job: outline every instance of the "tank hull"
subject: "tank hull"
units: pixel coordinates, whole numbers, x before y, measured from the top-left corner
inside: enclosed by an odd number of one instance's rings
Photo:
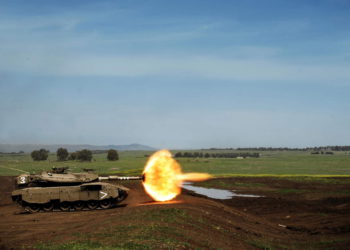
[[[63,211],[81,210],[85,209],[108,208],[113,206],[125,199],[127,195],[128,189],[124,187],[107,183],[96,182],[72,186],[44,187],[33,187],[16,190],[12,192],[12,199],[22,206],[26,211],[33,212],[37,212],[41,210],[48,211],[58,208]]]

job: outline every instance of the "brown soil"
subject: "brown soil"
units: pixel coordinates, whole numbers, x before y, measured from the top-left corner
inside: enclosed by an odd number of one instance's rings
[[[94,234],[94,239],[103,242],[103,234],[95,234],[103,231],[107,224],[109,228],[130,225],[146,226],[152,222],[140,219],[137,215],[142,215],[148,212],[159,211],[165,208],[175,208],[188,214],[191,222],[178,225],[187,239],[178,239],[189,244],[179,248],[245,249],[268,248],[301,248],[322,249],[326,248],[339,249],[347,249],[350,244],[350,194],[342,191],[350,190],[350,184],[337,184],[310,182],[299,182],[283,179],[261,178],[224,178],[223,182],[228,184],[241,183],[235,188],[238,192],[264,195],[264,197],[256,198],[235,197],[228,200],[217,200],[205,198],[185,190],[174,202],[162,203],[155,203],[145,194],[141,182],[129,182],[124,185],[131,188],[128,198],[117,208],[102,210],[74,212],[59,212],[28,214],[20,213],[21,209],[10,200],[11,193],[14,188],[13,177],[0,177],[0,249],[16,249],[34,246],[41,242],[69,242],[75,240],[77,233],[85,235]],[[168,227],[172,227],[171,222],[166,222]],[[167,248],[163,245],[156,248]]]

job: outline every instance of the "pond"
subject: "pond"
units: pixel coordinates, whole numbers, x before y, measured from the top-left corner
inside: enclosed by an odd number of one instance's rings
[[[182,186],[183,188],[194,192],[198,194],[206,196],[210,198],[219,199],[230,199],[234,197],[249,197],[254,198],[263,197],[263,196],[248,194],[239,194],[234,192],[234,190],[228,190],[212,188],[207,188],[203,187],[193,186],[191,182],[184,182]]]

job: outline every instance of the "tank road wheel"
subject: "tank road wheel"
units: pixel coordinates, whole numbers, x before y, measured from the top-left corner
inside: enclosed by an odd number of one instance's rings
[[[101,200],[100,203],[100,207],[104,209],[107,209],[111,207],[112,205],[112,203],[110,199],[104,199],[106,200]]]
[[[85,205],[85,202],[81,201],[77,201],[75,202],[74,202],[73,206],[76,211],[79,211],[83,209]]]
[[[35,213],[40,211],[40,207],[39,205],[35,203],[30,203],[32,204],[28,204],[25,206],[25,210],[31,213]]]
[[[54,206],[53,202],[49,202],[47,203],[46,203],[42,205],[42,209],[47,212],[52,211],[54,207]]]
[[[69,211],[71,207],[71,204],[70,203],[65,201],[65,202],[60,203],[59,206],[60,210],[63,211]]]
[[[128,194],[125,190],[121,190],[120,188],[119,193],[119,195],[118,200],[121,201],[122,201],[127,198]]]
[[[98,206],[98,202],[94,200],[89,200],[87,203],[87,207],[91,210],[93,210],[97,208]]]

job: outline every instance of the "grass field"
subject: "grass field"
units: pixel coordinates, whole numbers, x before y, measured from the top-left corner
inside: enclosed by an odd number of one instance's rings
[[[251,176],[331,176],[338,175],[343,176],[350,175],[350,153],[344,152],[332,155],[312,155],[307,152],[287,152],[283,151],[279,152],[263,152],[260,158],[233,159],[231,158],[181,158],[177,159],[181,165],[184,172],[202,172],[209,173],[215,176],[230,176],[234,175]],[[0,175],[5,176],[17,175],[24,171],[32,173],[50,169],[52,167],[69,166],[72,171],[80,171],[84,168],[90,168],[94,169],[100,174],[141,174],[143,168],[147,161],[148,157],[152,152],[140,151],[128,151],[126,152],[119,152],[120,160],[116,161],[108,161],[105,154],[93,154],[93,161],[89,162],[70,161],[58,162],[55,154],[50,154],[48,161],[40,161],[34,162],[31,158],[29,154],[0,154]]]

